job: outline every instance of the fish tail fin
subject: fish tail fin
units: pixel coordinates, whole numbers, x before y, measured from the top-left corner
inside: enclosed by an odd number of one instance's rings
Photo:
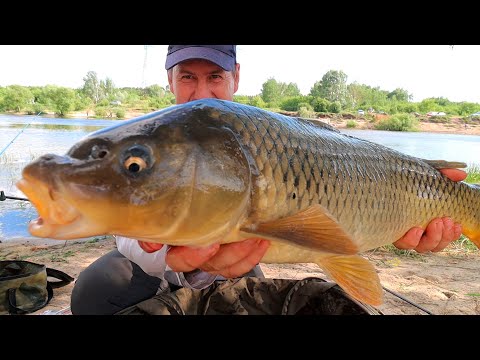
[[[321,267],[337,284],[355,299],[373,306],[377,306],[383,304],[383,290],[377,273],[374,267],[369,261],[358,255],[333,255],[326,257],[322,256],[317,259],[317,265]]]

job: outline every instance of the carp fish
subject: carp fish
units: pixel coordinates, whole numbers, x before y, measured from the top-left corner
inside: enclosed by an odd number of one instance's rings
[[[433,161],[410,156],[378,144],[344,134],[332,127],[319,121],[290,117],[241,104],[217,99],[202,99],[164,109],[93,132],[72,146],[65,156],[46,154],[33,161],[24,168],[17,187],[32,201],[40,217],[30,222],[29,231],[33,236],[60,239],[73,239],[99,235],[114,234],[139,240],[177,246],[203,247],[216,243],[230,243],[253,237],[268,239],[271,243],[261,263],[315,263],[336,283],[357,300],[374,306],[382,303],[383,290],[374,266],[362,256],[362,252],[395,242],[414,226],[425,227],[433,218],[447,216],[462,224],[464,234],[480,247],[480,188],[463,182],[451,181],[437,170],[441,167],[461,167],[463,164]]]

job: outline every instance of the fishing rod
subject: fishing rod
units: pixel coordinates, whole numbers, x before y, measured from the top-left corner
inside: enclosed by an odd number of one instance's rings
[[[26,201],[30,201],[30,200],[26,198],[10,196],[6,196],[3,190],[1,191],[0,192],[0,201],[5,201],[6,199],[19,200]]]

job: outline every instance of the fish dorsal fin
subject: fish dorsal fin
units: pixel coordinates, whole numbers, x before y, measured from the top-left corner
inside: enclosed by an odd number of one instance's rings
[[[358,247],[351,238],[324,208],[320,205],[314,205],[294,215],[275,220],[259,224],[255,231],[256,234],[260,234],[268,235],[287,240],[301,246],[325,252],[340,254],[356,254],[358,251]]]
[[[315,119],[311,119],[307,118],[296,117],[297,120],[301,122],[307,123],[309,125],[319,128],[332,131],[338,133],[340,133],[340,131],[336,128],[320,120]]]
[[[468,164],[461,162],[451,162],[443,160],[432,160],[420,159],[436,169],[447,169],[466,168]]]
[[[347,256],[341,255],[335,256],[323,257],[317,264],[341,287],[349,294],[358,300],[373,306],[381,305],[383,301],[383,290],[377,273],[374,267],[369,261],[358,255],[353,255]]]

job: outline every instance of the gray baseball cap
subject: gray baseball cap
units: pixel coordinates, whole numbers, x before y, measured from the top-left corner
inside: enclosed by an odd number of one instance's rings
[[[231,71],[235,68],[236,60],[236,45],[169,45],[166,59],[165,68],[167,70],[186,60],[195,59],[204,59],[213,62],[227,71]]]

